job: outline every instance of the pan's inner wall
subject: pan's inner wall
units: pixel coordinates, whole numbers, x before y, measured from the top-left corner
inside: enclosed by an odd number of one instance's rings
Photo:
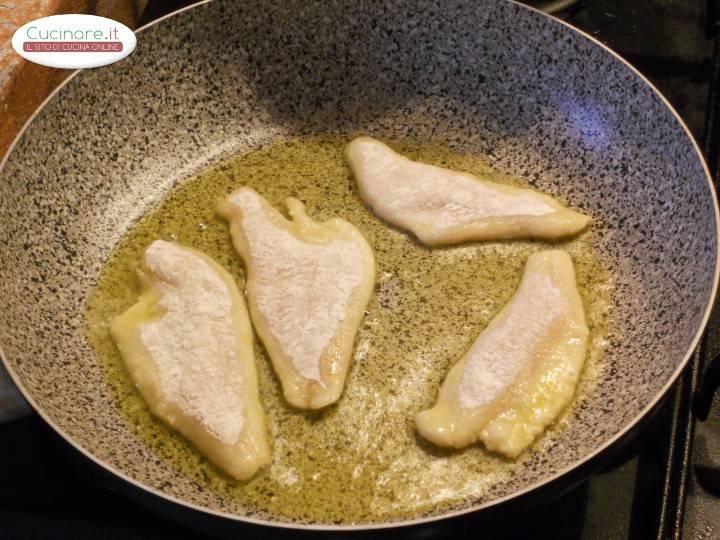
[[[88,451],[134,479],[182,499],[219,510],[238,511],[226,500],[208,493],[156,460],[110,405],[112,396],[83,335],[84,303],[112,246],[135,219],[174,184],[220,156],[247,151],[276,138],[321,132],[368,133],[379,137],[442,142],[461,152],[489,156],[495,167],[569,200],[597,218],[597,247],[615,278],[614,318],[621,323],[622,337],[612,342],[606,354],[607,373],[559,440],[501,486],[495,496],[509,495],[568,467],[623,429],[655,396],[679,366],[699,328],[712,291],[717,247],[715,215],[709,186],[691,141],[661,99],[615,57],[558,23],[508,2],[440,2],[418,7],[412,2],[348,6],[346,2],[292,3],[217,2],[198,7],[141,33],[136,52],[120,63],[78,74],[40,113],[14,149],[0,175],[0,342],[10,365],[34,400],[60,428]]]

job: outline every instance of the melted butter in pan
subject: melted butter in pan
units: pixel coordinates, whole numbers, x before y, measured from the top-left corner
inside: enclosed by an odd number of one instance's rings
[[[451,365],[459,359],[517,288],[527,256],[550,246],[567,250],[572,255],[590,329],[590,349],[573,407],[592,386],[602,368],[602,350],[608,334],[607,309],[612,283],[591,246],[592,229],[575,239],[551,244],[534,241],[488,242],[432,250],[381,221],[363,203],[341,153],[349,138],[321,137],[280,142],[210,168],[179,187],[134,225],[114,249],[88,302],[88,337],[103,367],[121,413],[156,454],[199,483],[245,505],[293,519],[337,523],[353,523],[406,518],[459,503],[468,498],[480,499],[522,467],[527,452],[513,462],[485,451],[479,444],[460,451],[436,448],[417,436],[412,417],[435,402],[439,386]],[[135,270],[145,247],[158,238],[174,238],[211,256],[243,284],[242,263],[232,247],[226,223],[215,214],[216,202],[243,184],[254,188],[278,209],[289,195],[304,201],[309,215],[319,221],[339,216],[358,226],[376,253],[378,281],[358,336],[345,390],[338,403],[314,414],[292,410],[283,399],[281,389],[258,339],[255,343],[261,401],[267,413],[273,448],[272,464],[246,483],[234,482],[203,458],[189,443],[151,415],[133,385],[108,332],[108,322],[135,302],[139,293]],[[466,172],[522,187],[523,182],[497,174],[478,157],[455,153],[443,146],[391,143],[392,147],[412,159]],[[572,418],[572,406],[533,447],[540,452]]]

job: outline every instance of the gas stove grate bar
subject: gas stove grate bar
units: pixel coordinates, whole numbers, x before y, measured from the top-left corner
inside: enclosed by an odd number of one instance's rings
[[[720,8],[718,0],[708,0],[708,17],[707,32],[708,38],[714,38],[714,48],[710,87],[706,111],[708,111],[704,128],[703,149],[713,180],[717,186],[720,161],[720,40],[719,36],[720,30]]]
[[[687,369],[677,385],[672,400],[671,427],[668,444],[667,461],[663,481],[663,491],[656,538],[660,540],[669,539],[678,540],[682,538],[683,521],[689,477],[691,470],[691,456],[694,434],[695,418],[692,403],[701,378],[703,359],[703,347],[699,346],[693,354]]]

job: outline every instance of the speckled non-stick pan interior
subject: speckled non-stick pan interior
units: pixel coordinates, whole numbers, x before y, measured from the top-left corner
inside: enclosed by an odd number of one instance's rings
[[[611,308],[619,331],[608,347],[601,379],[553,446],[530,458],[520,472],[498,484],[483,500],[467,500],[452,510],[480,507],[539,484],[590,457],[623,432],[657,399],[684,364],[704,322],[716,279],[717,230],[714,198],[698,151],[672,110],[639,75],[604,48],[561,23],[508,1],[437,2],[339,2],[215,2],[184,11],[141,32],[135,53],[118,64],[79,73],[47,103],[17,142],[0,174],[0,340],[7,365],[31,401],[62,434],[107,467],[144,486],[193,505],[233,515],[275,521],[280,517],[254,512],[197,485],[155,455],[125,424],[83,333],[83,305],[109,252],[130,224],[181,179],[225,156],[245,152],[277,138],[315,133],[369,133],[381,138],[442,142],[461,152],[487,155],[495,167],[569,200],[595,217],[593,242],[615,282]]]

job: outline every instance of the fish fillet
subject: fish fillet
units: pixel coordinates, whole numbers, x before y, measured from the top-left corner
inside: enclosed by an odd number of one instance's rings
[[[244,300],[233,279],[222,267],[200,252],[173,242],[155,241],[145,251],[138,270],[142,291],[137,303],[112,321],[111,332],[131,377],[152,412],[190,440],[211,460],[233,478],[243,480],[250,478],[271,460],[264,413],[260,403],[253,349],[253,336]]]
[[[453,244],[465,241],[522,238],[554,239],[578,233],[590,223],[589,217],[567,208],[549,196],[530,189],[524,189],[480,179],[472,175],[413,161],[400,155],[381,142],[369,137],[360,137],[347,144],[345,157],[357,181],[361,197],[380,217],[399,228],[411,231],[425,244],[431,246]]]
[[[301,202],[291,198],[286,201],[292,220],[288,220],[252,189],[244,187],[233,192],[217,209],[229,222],[234,245],[244,262],[247,272],[247,291],[251,315],[255,328],[263,342],[282,385],[285,398],[292,405],[301,408],[318,409],[333,403],[340,397],[351,358],[355,337],[374,286],[375,264],[372,250],[363,236],[352,224],[337,218],[319,224],[308,217]]]
[[[565,251],[545,251],[529,256],[520,285],[511,299],[493,319],[464,356],[453,366],[442,385],[435,406],[416,415],[416,426],[423,436],[438,445],[460,448],[479,440],[490,450],[515,457],[531,444],[571,401],[586,355],[588,332],[581,299],[576,286],[573,263]]]

